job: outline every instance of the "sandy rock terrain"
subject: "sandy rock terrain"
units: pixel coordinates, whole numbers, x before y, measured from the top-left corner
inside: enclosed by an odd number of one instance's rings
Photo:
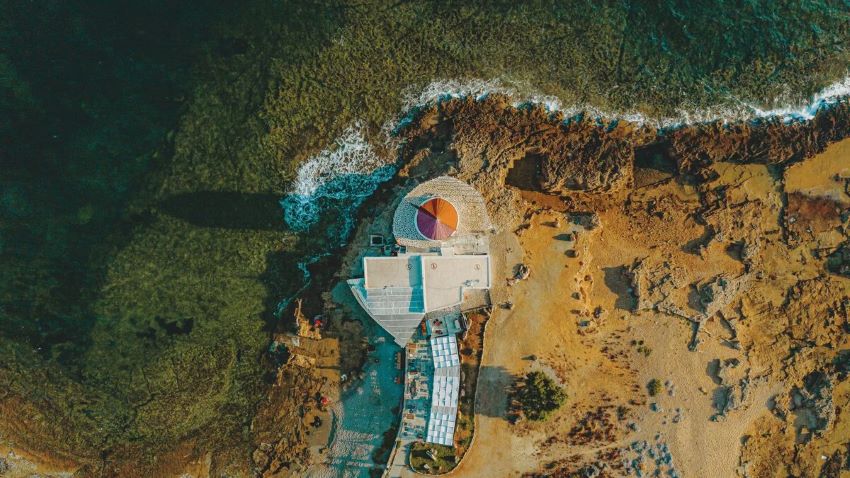
[[[475,444],[452,476],[646,476],[657,471],[665,476],[838,476],[846,472],[850,431],[844,421],[850,386],[846,380],[850,286],[845,261],[850,215],[850,140],[828,145],[848,134],[848,109],[843,105],[806,124],[703,125],[665,132],[620,123],[564,122],[538,109],[513,109],[498,97],[482,101],[451,101],[426,112],[403,133],[408,139],[401,159],[428,157],[431,141],[440,143],[448,170],[484,191],[499,233],[491,244],[499,266],[493,303],[510,302],[513,307],[497,309],[488,329],[480,383]],[[508,422],[507,391],[516,379],[531,370],[543,370],[564,385],[569,397],[566,405],[545,424]],[[518,263],[530,267],[528,280],[509,281]],[[665,384],[658,396],[650,396],[645,385],[653,378]]]

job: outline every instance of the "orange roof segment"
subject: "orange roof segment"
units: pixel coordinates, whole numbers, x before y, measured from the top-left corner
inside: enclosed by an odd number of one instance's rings
[[[458,221],[458,215],[456,210],[452,204],[441,198],[436,198],[428,202],[433,208],[435,217],[439,222],[452,228],[456,228]]]

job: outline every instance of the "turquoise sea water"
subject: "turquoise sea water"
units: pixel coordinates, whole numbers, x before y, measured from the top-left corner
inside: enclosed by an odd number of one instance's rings
[[[364,333],[373,349],[369,354],[362,371],[364,378],[353,387],[343,392],[340,402],[332,406],[333,426],[330,446],[322,463],[311,468],[306,475],[311,478],[331,478],[335,477],[356,478],[374,476],[374,470],[382,469],[383,463],[375,463],[375,455],[383,444],[385,434],[398,424],[403,385],[395,381],[402,374],[395,366],[395,355],[401,350],[389,335],[361,310],[344,282],[333,289],[334,299],[345,305],[364,326]]]

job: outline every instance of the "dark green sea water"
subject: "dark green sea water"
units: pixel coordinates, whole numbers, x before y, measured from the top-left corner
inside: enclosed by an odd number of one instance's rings
[[[540,2],[518,7],[515,2],[328,2],[260,1],[0,1],[0,388],[37,409],[46,419],[30,423],[41,446],[97,463],[103,457],[146,461],[186,437],[199,437],[208,447],[240,447],[251,440],[247,426],[264,389],[268,368],[263,358],[270,331],[281,325],[273,313],[279,301],[302,285],[296,262],[330,245],[286,230],[278,203],[300,162],[326,147],[346,127],[360,119],[373,134],[400,111],[403,91],[446,78],[504,78],[573,103],[670,116],[679,110],[748,101],[768,104],[800,100],[847,74],[850,63],[850,5],[845,1]]]

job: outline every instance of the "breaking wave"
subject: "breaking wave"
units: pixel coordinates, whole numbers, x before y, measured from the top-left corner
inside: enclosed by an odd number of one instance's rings
[[[404,96],[403,105],[407,116],[399,118],[399,128],[411,120],[410,114],[422,107],[452,99],[471,97],[481,100],[490,94],[501,94],[513,99],[513,106],[540,105],[552,113],[560,112],[568,119],[584,116],[609,120],[624,120],[637,124],[666,129],[702,123],[747,121],[777,118],[787,122],[811,120],[822,109],[844,101],[850,96],[850,75],[825,88],[806,101],[773,108],[760,106],[753,103],[733,98],[728,103],[705,108],[679,108],[675,116],[651,117],[637,111],[607,110],[588,105],[565,105],[559,97],[534,92],[528,88],[523,88],[506,83],[498,79],[490,80],[473,79],[464,81],[458,80],[441,80],[433,81],[421,90],[409,90]]]
[[[343,242],[354,227],[354,214],[363,201],[373,193],[379,185],[393,176],[397,167],[391,162],[379,157],[365,137],[363,125],[356,123],[346,129],[331,147],[310,158],[300,166],[290,191],[281,201],[287,225],[293,230],[302,232],[317,224],[325,215],[334,214],[334,219],[326,230],[328,237],[337,237]]]
[[[818,112],[822,109],[830,107],[846,100],[850,93],[850,76],[843,79],[832,84],[822,90],[812,97],[807,103],[800,105],[769,109],[761,109],[755,106],[749,106],[756,114],[758,118],[771,117],[778,117],[790,120],[808,120],[813,119]]]

